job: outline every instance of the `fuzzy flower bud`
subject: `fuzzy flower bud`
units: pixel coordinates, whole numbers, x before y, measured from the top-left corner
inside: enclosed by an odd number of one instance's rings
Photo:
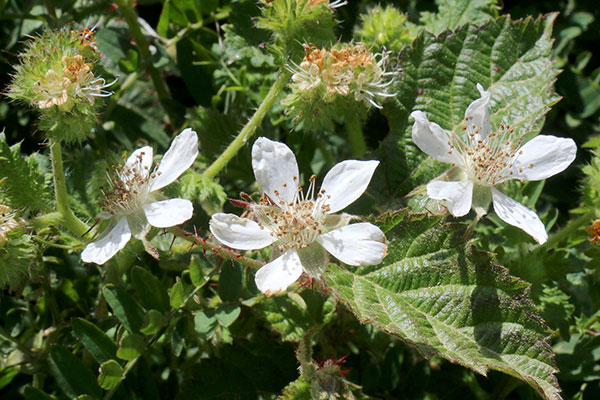
[[[384,98],[394,96],[389,90],[397,72],[386,72],[390,52],[372,53],[364,43],[350,43],[339,49],[320,49],[313,45],[305,45],[305,55],[301,63],[286,66],[293,74],[290,86],[292,92],[284,102],[289,107],[288,112],[298,123],[298,127],[314,130],[323,129],[331,129],[334,121],[339,121],[349,114],[364,115],[370,107],[380,108]]]
[[[419,28],[415,25],[407,21],[407,16],[392,6],[383,7],[378,5],[361,16],[362,22],[360,29],[356,30],[355,38],[369,44],[383,46],[395,52],[400,51],[403,46],[411,44],[419,32]]]
[[[41,114],[40,129],[44,130],[51,138],[70,142],[79,141],[87,137],[96,124],[98,103],[97,98],[109,96],[113,93],[106,89],[111,85],[92,71],[99,60],[99,54],[93,40],[93,32],[86,28],[77,31],[62,30],[48,33],[31,39],[26,50],[19,55],[20,63],[16,66],[12,82],[8,89],[7,94],[10,98],[28,103],[39,110]]]

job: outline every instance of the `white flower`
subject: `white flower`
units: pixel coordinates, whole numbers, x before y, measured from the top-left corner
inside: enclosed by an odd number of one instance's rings
[[[258,270],[255,279],[258,289],[267,295],[280,293],[297,280],[304,270],[309,276],[319,277],[327,264],[328,252],[348,265],[366,265],[379,264],[386,254],[387,246],[383,232],[377,227],[369,223],[348,224],[352,217],[345,214],[333,215],[359,198],[366,189],[379,162],[348,160],[335,165],[325,177],[320,191],[315,194],[315,176],[311,177],[308,192],[304,195],[298,179],[299,173],[295,157],[291,150],[284,144],[260,137],[252,147],[252,164],[256,179],[265,193],[259,204],[250,204],[250,210],[257,221],[230,214],[219,213],[212,216],[209,229],[219,241],[230,247],[241,250],[261,249],[274,243],[274,260]]]
[[[440,126],[429,121],[422,111],[414,111],[411,115],[415,120],[412,130],[412,138],[420,149],[438,161],[449,163],[454,167],[437,180],[430,182],[427,186],[427,194],[431,199],[445,200],[451,214],[458,217],[466,215],[472,207],[479,218],[486,213],[490,202],[493,202],[494,210],[502,220],[523,230],[541,244],[547,240],[547,234],[544,226],[536,213],[504,194],[495,187],[511,179],[530,180],[543,180],[560,172],[567,168],[576,157],[576,144],[572,139],[543,135],[539,135],[522,145],[522,141],[510,126],[501,123],[498,131],[491,131],[488,106],[491,94],[477,84],[481,97],[470,104],[465,113],[465,124],[462,128],[466,138],[461,138],[453,132],[443,130]]]
[[[188,127],[176,137],[161,161],[151,173],[153,150],[148,146],[138,149],[129,157],[124,165],[117,169],[117,178],[111,182],[112,189],[100,201],[105,211],[97,217],[104,219],[111,219],[111,225],[100,239],[87,245],[81,255],[82,261],[103,264],[124,247],[133,235],[143,241],[151,226],[163,228],[181,224],[192,217],[193,207],[190,201],[183,199],[161,199],[156,191],[171,183],[192,165],[198,154],[198,139],[196,133]]]

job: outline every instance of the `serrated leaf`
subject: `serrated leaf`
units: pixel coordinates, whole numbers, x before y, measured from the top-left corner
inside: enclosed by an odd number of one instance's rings
[[[100,365],[100,374],[98,377],[98,383],[100,387],[106,390],[110,390],[117,386],[124,378],[123,369],[115,360],[110,360]]]
[[[114,314],[129,332],[139,332],[144,320],[144,313],[142,309],[134,300],[123,288],[111,284],[104,286],[102,292],[107,302],[112,309]]]
[[[7,144],[5,134],[0,131],[0,178],[0,188],[5,192],[9,205],[16,207],[29,207],[35,210],[50,210],[52,203],[52,194],[50,190],[50,179],[38,170],[38,163],[35,157],[30,157],[27,159],[21,154],[20,147],[20,143],[10,146]]]
[[[101,330],[92,323],[86,320],[79,318],[74,318],[71,322],[74,334],[82,343],[98,363],[102,363],[115,358],[118,346],[114,341]]]
[[[447,29],[454,30],[459,26],[468,23],[481,23],[497,16],[497,0],[437,0],[435,1],[439,8],[437,13],[426,12],[422,12],[420,20],[421,24],[431,33],[438,34]]]
[[[501,122],[511,124],[517,135],[530,137],[541,130],[548,109],[560,98],[554,93],[553,86],[558,71],[552,61],[552,28],[556,13],[535,19],[529,18],[514,21],[507,15],[482,25],[467,24],[453,32],[447,31],[437,37],[425,32],[415,40],[412,48],[406,50],[399,57],[402,72],[398,78],[395,90],[398,95],[386,103],[384,112],[388,117],[391,131],[389,138],[380,146],[380,159],[384,161],[376,177],[375,190],[388,193],[388,198],[397,198],[426,183],[447,169],[448,165],[434,161],[418,148],[411,140],[412,118],[408,118],[412,111],[420,110],[426,113],[430,121],[435,122],[444,129],[459,131],[468,105],[479,96],[476,86],[478,82],[491,93],[490,108],[490,117],[493,128]]]
[[[131,282],[135,290],[142,305],[147,309],[153,309],[165,312],[169,311],[169,299],[166,291],[159,279],[142,267],[134,266],[131,272]]]
[[[145,344],[144,339],[140,336],[136,334],[132,334],[124,337],[120,342],[120,346],[117,352],[117,356],[121,359],[129,361],[134,359],[141,355],[145,348]]]
[[[260,304],[261,308],[272,328],[281,334],[284,341],[299,342],[309,329],[327,324],[332,318],[336,308],[334,299],[330,297],[325,299],[321,294],[311,290],[305,290],[300,293],[289,292],[287,296],[274,296],[263,300]]]
[[[51,371],[62,390],[71,398],[81,394],[88,394],[97,397],[101,397],[102,391],[97,384],[95,376],[92,373],[82,362],[79,358],[75,357],[68,349],[62,346],[56,345],[51,348],[49,354],[48,363]]]
[[[215,314],[216,319],[221,326],[225,327],[229,327],[239,316],[241,312],[241,308],[234,304],[222,304],[217,307]]]
[[[493,263],[489,255],[475,252],[472,248],[463,246],[460,226],[440,222],[440,218],[400,212],[383,216],[378,222],[389,242],[389,254],[380,265],[353,268],[330,265],[324,276],[333,293],[352,310],[361,322],[370,322],[386,332],[399,336],[427,356],[438,353],[445,358],[484,374],[490,369],[498,370],[524,380],[547,399],[560,400],[558,383],[553,374],[557,372],[553,359],[552,351],[547,341],[547,329],[528,297],[528,284],[508,275],[507,270]]]

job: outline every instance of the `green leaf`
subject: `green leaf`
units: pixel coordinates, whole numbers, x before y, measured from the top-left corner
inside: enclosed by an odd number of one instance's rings
[[[135,334],[131,334],[121,339],[119,348],[117,351],[117,356],[121,359],[129,361],[134,359],[140,356],[143,352],[145,348],[145,344],[144,339],[140,336]]]
[[[189,266],[190,274],[190,279],[192,283],[195,287],[202,287],[208,282],[209,276],[205,272],[202,264],[200,260],[200,256],[196,254],[192,254]]]
[[[117,345],[114,341],[101,330],[92,323],[86,320],[79,318],[74,318],[71,322],[71,326],[75,335],[82,343],[98,363],[103,363],[116,357]]]
[[[169,303],[172,308],[177,308],[181,307],[184,303],[185,297],[185,292],[183,284],[179,278],[177,278],[177,281],[170,290],[169,297]]]
[[[37,389],[33,387],[29,386],[25,388],[24,394],[25,400],[53,400],[53,398],[44,393],[38,389]]]
[[[163,324],[164,320],[163,314],[156,310],[149,310],[144,319],[143,327],[139,330],[145,335],[150,335],[154,334],[159,331]]]
[[[100,365],[100,374],[98,377],[98,383],[100,387],[106,390],[110,390],[114,388],[124,379],[123,368],[119,364],[119,363],[113,360],[110,360]]]
[[[325,325],[333,318],[336,307],[334,298],[329,297],[324,299],[321,294],[311,290],[305,290],[300,293],[289,292],[287,296],[274,296],[264,300],[260,304],[262,311],[269,322],[272,328],[281,334],[284,341],[299,342],[306,333],[312,328]]]
[[[386,193],[388,198],[396,198],[431,180],[447,169],[449,165],[433,161],[412,142],[411,135],[413,119],[408,117],[412,111],[419,110],[425,112],[429,119],[447,130],[453,130],[460,135],[465,110],[472,101],[480,96],[475,85],[479,83],[491,93],[490,108],[490,117],[493,129],[501,122],[511,125],[517,135],[530,137],[540,131],[549,108],[560,98],[554,93],[553,86],[558,71],[552,61],[552,28],[556,13],[534,20],[530,18],[513,21],[507,15],[482,25],[468,24],[459,28],[454,32],[445,32],[438,36],[425,33],[418,37],[411,48],[400,54],[400,65],[403,70],[399,76],[395,90],[399,94],[386,103],[384,112],[388,117],[391,131],[389,137],[380,147],[380,158],[383,162],[377,175],[374,188],[377,192]]]
[[[204,339],[208,339],[213,336],[215,332],[218,325],[217,320],[215,316],[214,310],[208,310],[205,312],[199,312],[195,315],[194,319],[194,323],[195,329],[200,335]]]
[[[135,290],[142,305],[147,309],[154,309],[163,312],[169,311],[169,299],[166,291],[159,279],[142,267],[136,266],[131,270],[131,282]]]
[[[453,30],[462,25],[469,23],[479,24],[497,16],[498,12],[497,0],[437,0],[435,1],[439,8],[437,13],[421,12],[421,24],[424,25],[426,30],[435,34],[439,34],[447,29]]]
[[[220,304],[216,310],[215,317],[219,324],[224,327],[229,327],[237,319],[241,312],[241,308],[234,304]]]
[[[552,351],[547,341],[547,328],[528,299],[529,287],[527,283],[508,275],[507,270],[493,263],[489,255],[476,252],[463,244],[461,226],[439,222],[440,218],[400,212],[383,216],[378,222],[389,243],[389,254],[381,265],[360,267],[342,267],[331,264],[325,274],[327,284],[335,295],[352,310],[361,322],[370,322],[387,332],[400,337],[415,347],[426,356],[438,354],[451,361],[468,367],[483,375],[491,368],[507,373],[525,381],[547,399],[560,400]]]
[[[103,294],[106,300],[112,309],[114,314],[129,332],[139,332],[144,320],[144,313],[142,309],[123,288],[110,284],[103,287]]]
[[[36,158],[31,156],[28,158],[21,154],[20,143],[10,146],[7,145],[5,134],[0,131],[0,190],[4,191],[8,201],[9,205],[20,208],[25,207],[29,207],[35,210],[50,210],[52,205],[51,180],[51,175],[46,175],[39,171],[39,166]]]
[[[218,293],[223,301],[235,301],[241,296],[243,287],[243,274],[242,267],[237,264],[224,263],[224,264],[221,268],[221,272],[219,279]]]
[[[97,397],[101,397],[102,391],[97,384],[96,379],[92,372],[83,364],[81,360],[73,355],[66,347],[55,345],[50,349],[48,361],[49,367],[57,382],[66,395],[72,398],[82,394],[88,394]]]

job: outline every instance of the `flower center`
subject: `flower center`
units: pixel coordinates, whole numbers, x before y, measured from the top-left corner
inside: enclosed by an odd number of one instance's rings
[[[513,133],[515,131],[510,126],[501,123],[498,131],[489,133],[486,137],[481,137],[480,132],[481,128],[472,122],[473,117],[464,118],[466,123],[462,128],[467,134],[468,139],[466,143],[452,133],[453,140],[449,143],[451,148],[456,149],[460,153],[464,160],[466,171],[470,179],[482,186],[493,186],[503,182],[505,178],[513,174],[512,167],[518,153],[522,153],[519,149],[523,140],[515,140]]]
[[[112,170],[107,170],[109,188],[106,190],[102,187],[99,188],[103,196],[99,200],[99,206],[107,213],[114,215],[127,215],[133,213],[149,202],[151,182],[160,174],[154,171],[151,175],[147,166],[143,165],[142,160],[144,153],[140,151],[134,163],[130,165],[126,164],[124,165],[112,166]]]
[[[310,245],[323,231],[327,214],[330,208],[324,201],[328,196],[323,189],[315,196],[314,191],[315,174],[310,179],[310,184],[306,198],[302,190],[302,186],[296,183],[298,190],[292,203],[286,204],[282,201],[278,204],[274,204],[272,200],[266,196],[261,199],[259,204],[255,206],[254,211],[258,218],[261,228],[266,226],[279,241],[284,251],[293,248],[299,249]],[[293,181],[298,182],[295,176]]]

